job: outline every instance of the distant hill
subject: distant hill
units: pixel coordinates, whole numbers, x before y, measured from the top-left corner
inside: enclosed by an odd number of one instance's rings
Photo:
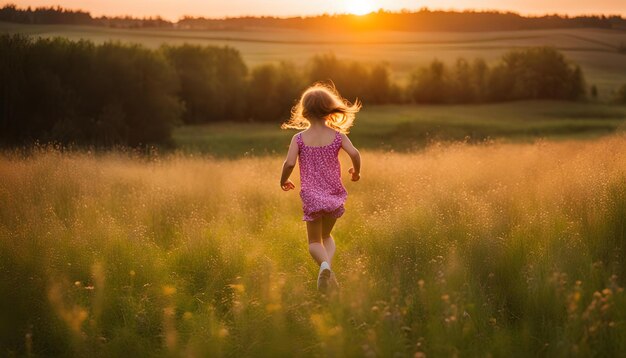
[[[120,28],[136,28],[157,27],[189,29],[226,30],[258,28],[280,28],[350,32],[375,30],[380,31],[409,31],[413,32],[426,31],[500,31],[569,28],[594,28],[626,30],[626,19],[618,15],[594,15],[570,17],[566,15],[523,16],[512,12],[482,11],[432,11],[426,8],[416,11],[406,11],[394,12],[381,10],[362,16],[344,14],[286,18],[272,17],[242,17],[218,19],[199,17],[183,17],[177,23],[160,18],[106,17],[92,17],[90,13],[82,10],[70,10],[59,7],[18,8],[14,5],[5,5],[0,11],[0,21],[27,24],[53,24],[86,25]]]

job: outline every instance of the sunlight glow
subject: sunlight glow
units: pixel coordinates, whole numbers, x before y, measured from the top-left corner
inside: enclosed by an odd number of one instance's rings
[[[344,2],[345,12],[356,15],[364,15],[375,11],[375,6],[372,0],[347,0]]]

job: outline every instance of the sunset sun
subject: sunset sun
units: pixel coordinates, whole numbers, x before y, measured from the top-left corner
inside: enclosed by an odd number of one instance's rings
[[[364,15],[369,13],[375,10],[375,6],[372,0],[346,0],[344,6],[346,12],[356,15]]]

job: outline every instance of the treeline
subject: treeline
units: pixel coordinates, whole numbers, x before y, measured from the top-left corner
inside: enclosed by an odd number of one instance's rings
[[[348,14],[324,15],[305,17],[280,18],[276,17],[240,17],[221,19],[216,19],[197,17],[184,17],[178,21],[177,27],[195,29],[230,29],[259,28],[265,27],[272,28],[288,28],[304,30],[320,30],[336,32],[373,31],[377,30],[418,32],[423,31],[504,31],[546,29],[567,28],[587,28],[626,29],[626,20],[618,15],[590,15],[571,17],[564,15],[523,16],[513,12],[483,11],[434,11],[424,8],[418,11],[407,11],[395,12],[382,10],[361,16]]]
[[[451,67],[436,59],[427,66],[415,69],[405,87],[393,82],[388,65],[381,63],[372,65],[342,60],[331,54],[315,55],[307,65],[298,67],[288,62],[261,65],[249,69],[236,49],[229,47],[205,47],[192,45],[164,46],[154,51],[141,46],[112,43],[97,45],[88,41],[73,42],[62,39],[35,39],[21,35],[1,35],[0,40],[0,142],[11,145],[34,141],[51,141],[102,146],[121,145],[135,146],[152,143],[167,143],[173,126],[183,123],[192,124],[222,121],[267,121],[279,123],[287,118],[294,102],[309,84],[319,81],[332,81],[342,94],[350,100],[358,98],[367,105],[393,103],[473,103],[525,99],[580,99],[585,97],[585,81],[580,67],[569,63],[559,51],[546,47],[512,51],[505,54],[499,62],[491,66],[481,59],[467,60],[459,58]]]
[[[289,28],[305,30],[346,31],[363,31],[378,30],[401,31],[499,31],[568,28],[589,28],[626,29],[626,19],[616,15],[593,15],[570,17],[566,15],[523,16],[512,12],[484,11],[432,11],[426,8],[416,11],[405,10],[397,12],[380,10],[364,16],[359,16],[346,14],[283,18],[275,17],[239,17],[220,19],[187,16],[173,22],[158,17],[150,18],[116,17],[93,17],[87,12],[79,10],[70,10],[59,7],[17,8],[13,3],[0,8],[0,21],[30,24],[64,24],[135,28],[146,27],[174,27],[186,29],[210,29],[214,30],[268,27],[269,28]]]
[[[434,60],[429,66],[421,68],[413,72],[406,92],[412,101],[420,103],[474,103],[529,99],[555,99],[576,100],[584,98],[586,93],[586,85],[582,71],[578,65],[569,64],[561,53],[550,47],[538,47],[521,50],[510,51],[504,54],[496,65],[489,67],[483,59],[478,58],[470,62],[463,58],[457,59],[454,65],[449,67],[439,60]]]
[[[163,28],[173,27],[174,23],[159,17],[136,18],[128,16],[120,17],[92,17],[90,13],[82,10],[71,10],[60,7],[38,7],[34,9],[30,7],[23,9],[18,8],[12,3],[0,8],[0,21],[25,24],[56,24],[79,25],[102,26],[116,28],[152,28],[156,27]]]

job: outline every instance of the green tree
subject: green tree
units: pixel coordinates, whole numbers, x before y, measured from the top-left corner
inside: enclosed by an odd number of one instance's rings
[[[204,123],[218,121],[243,119],[246,107],[245,98],[247,68],[238,51],[230,47],[222,47],[198,46],[186,44],[181,46],[163,46],[161,50],[174,68],[180,81],[180,89],[177,94],[184,104],[183,122],[188,123]]]
[[[449,96],[450,92],[449,79],[449,75],[444,63],[436,59],[431,62],[428,68],[421,68],[413,72],[411,76],[408,88],[411,97],[415,102],[422,103],[443,103],[450,100]]]
[[[363,99],[370,103],[377,104],[381,104],[388,103],[394,100],[392,90],[393,92],[390,76],[390,72],[388,66],[384,64],[377,64],[372,68],[367,82],[366,95]]]
[[[476,58],[472,63],[471,70],[471,81],[473,89],[474,96],[474,100],[478,102],[483,102],[487,100],[488,92],[487,88],[489,75],[489,69],[484,59],[480,58]]]
[[[456,60],[451,87],[451,100],[458,103],[466,103],[474,101],[476,96],[475,89],[473,82],[472,69],[468,61],[463,58],[459,58]]]
[[[253,120],[281,122],[285,121],[288,117],[295,100],[299,97],[305,86],[304,78],[292,63],[282,62],[277,65],[269,64],[258,66],[252,69],[248,89],[248,117]]]
[[[522,50],[516,50],[505,53],[500,62],[491,72],[489,83],[489,90],[492,100],[542,99],[577,99],[584,96],[585,81],[582,72],[578,66],[571,65],[560,52],[551,47],[539,47]]]
[[[97,118],[101,120],[106,118],[119,125],[119,121],[123,120],[125,124],[124,132],[128,133],[127,143],[133,146],[143,144],[165,142],[169,139],[172,127],[179,121],[183,108],[176,94],[179,87],[178,79],[173,69],[162,55],[156,52],[146,49],[139,45],[122,45],[114,43],[105,43],[97,48],[96,55],[96,67],[102,69],[95,74],[95,79],[97,84],[95,97],[107,105],[100,105]]]
[[[347,61],[341,61],[333,54],[315,55],[311,60],[309,65],[308,76],[310,83],[321,81],[332,82],[344,97],[350,100],[357,98],[367,102],[378,103],[385,103],[389,95],[388,94],[391,88],[388,72],[382,64],[375,66],[371,71],[365,66],[359,62]]]
[[[71,42],[65,39],[34,39],[16,35],[1,35],[0,40],[0,130],[0,138],[4,143],[13,144],[36,141],[46,142],[53,141],[89,145],[107,146],[118,144],[135,146],[141,144],[169,142],[172,126],[179,120],[182,108],[176,95],[178,80],[174,71],[160,54],[137,45],[123,45],[116,43],[107,43],[97,46],[88,41]]]

